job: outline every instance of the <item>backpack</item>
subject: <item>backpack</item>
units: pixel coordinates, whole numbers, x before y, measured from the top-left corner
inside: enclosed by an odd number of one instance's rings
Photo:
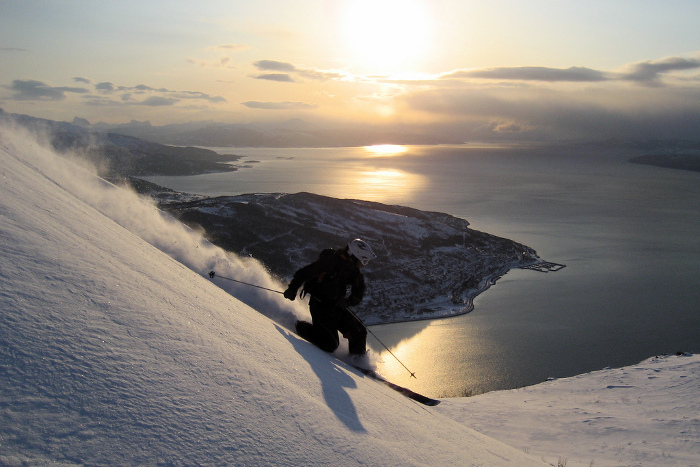
[[[304,298],[307,294],[312,293],[313,289],[317,287],[319,283],[323,282],[326,277],[330,271],[326,271],[314,277],[310,278],[305,281],[300,294],[300,298]],[[319,261],[335,255],[339,251],[332,248],[324,248],[320,253],[317,261]]]
[[[337,251],[332,248],[326,248],[320,252],[318,260],[319,259],[320,260],[333,255]]]

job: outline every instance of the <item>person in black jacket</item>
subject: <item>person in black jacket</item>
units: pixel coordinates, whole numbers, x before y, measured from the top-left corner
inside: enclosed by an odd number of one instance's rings
[[[297,333],[326,352],[333,352],[339,345],[338,330],[349,342],[349,353],[362,356],[366,351],[366,339],[367,331],[363,324],[348,310],[348,306],[358,305],[364,296],[365,288],[364,278],[359,268],[376,257],[370,246],[362,240],[356,238],[341,250],[326,249],[322,252],[318,260],[298,270],[284,293],[285,298],[293,301],[296,297],[298,289],[303,285],[301,296],[309,294],[311,298],[309,304],[312,323],[305,321],[297,321],[296,326]]]

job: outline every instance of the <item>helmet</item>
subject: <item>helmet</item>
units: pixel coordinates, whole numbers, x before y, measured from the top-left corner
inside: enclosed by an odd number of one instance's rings
[[[364,241],[360,239],[355,239],[350,242],[347,247],[348,248],[348,252],[358,260],[364,265],[368,264],[369,261],[377,257],[370,246]]]

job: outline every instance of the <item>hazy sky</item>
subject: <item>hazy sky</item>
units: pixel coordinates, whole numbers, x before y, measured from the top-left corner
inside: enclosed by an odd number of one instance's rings
[[[311,122],[399,125],[403,128],[445,132],[469,139],[565,137],[595,139],[612,136],[697,138],[700,133],[700,3],[696,0],[349,0],[118,0],[0,0],[0,109],[69,122],[76,116],[112,123],[146,119],[157,125],[209,119],[231,123],[298,118]]]

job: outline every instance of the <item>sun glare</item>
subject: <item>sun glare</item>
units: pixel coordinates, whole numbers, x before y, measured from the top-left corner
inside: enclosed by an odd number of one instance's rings
[[[404,71],[406,67],[419,62],[429,48],[429,13],[425,0],[347,0],[341,13],[341,27],[344,41],[354,60],[362,66],[370,67],[380,72],[393,71]]]
[[[373,157],[396,156],[404,153],[408,150],[406,147],[401,145],[383,144],[379,145],[365,146],[364,149],[367,153],[369,155]]]
[[[384,202],[407,202],[416,192],[424,189],[427,182],[424,176],[395,169],[384,169],[368,168],[365,170],[357,172],[357,176],[353,184],[355,186],[354,191],[358,197],[371,201]]]

